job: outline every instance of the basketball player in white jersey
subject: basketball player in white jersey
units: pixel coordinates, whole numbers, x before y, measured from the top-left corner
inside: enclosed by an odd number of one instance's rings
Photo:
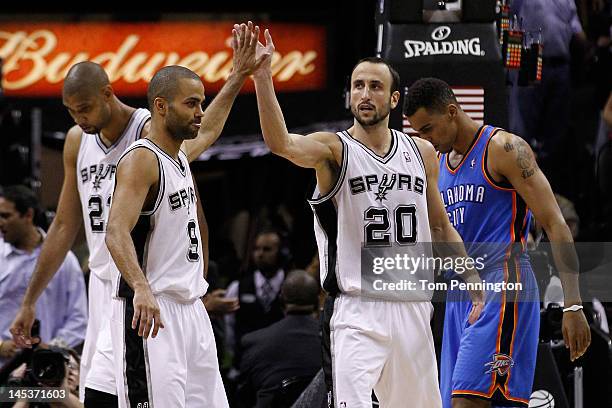
[[[79,391],[82,402],[87,388],[87,406],[116,406],[116,397],[109,326],[104,328],[105,315],[109,309],[111,292],[109,281],[108,263],[109,255],[104,243],[106,224],[117,161],[127,147],[146,133],[150,116],[147,109],[136,109],[121,102],[114,94],[107,76],[100,65],[90,62],[81,62],[71,67],[63,83],[63,102],[76,124],[67,132],[63,155],[64,169],[64,181],[55,218],[49,230],[31,281],[22,302],[22,306],[11,328],[16,343],[23,347],[31,344],[30,330],[35,314],[35,302],[56,272],[60,262],[71,247],[84,219],[89,253],[89,312],[87,332],[81,362]],[[95,349],[99,349],[94,363]]]
[[[380,58],[368,58],[359,62],[352,71],[350,104],[354,119],[353,127],[339,133],[319,132],[305,136],[288,133],[275,93],[269,64],[263,64],[254,75],[261,125],[265,141],[272,152],[288,159],[299,166],[316,169],[317,189],[310,203],[315,215],[315,229],[321,265],[321,284],[329,294],[324,313],[324,364],[329,406],[341,408],[370,408],[372,389],[376,393],[381,407],[441,407],[434,347],[430,324],[433,308],[429,301],[389,301],[363,292],[360,260],[363,248],[385,246],[404,249],[405,255],[420,256],[411,252],[411,245],[421,244],[421,248],[431,241],[462,242],[450,223],[437,188],[438,169],[436,155],[432,145],[425,141],[412,138],[388,128],[389,113],[399,102],[399,75]],[[482,307],[482,292],[471,292],[474,303],[469,323],[476,321]],[[265,30],[266,46],[258,45],[259,52],[271,53],[274,49],[271,35]],[[473,273],[469,280],[479,279]]]
[[[36,269],[11,330],[16,344],[21,347],[31,347],[30,332],[34,318],[36,301],[55,273],[65,255],[73,244],[83,219],[90,253],[89,312],[88,328],[81,363],[80,399],[88,406],[116,406],[117,402],[112,345],[108,323],[112,290],[109,262],[110,256],[104,242],[117,161],[130,144],[148,133],[150,115],[148,110],[133,108],[122,103],[114,94],[107,75],[99,65],[91,62],[83,62],[72,66],[65,79],[63,90],[63,102],[77,124],[68,131],[64,148],[64,181],[56,215],[47,235]],[[215,141],[221,132],[235,98],[248,75],[249,70],[248,47],[234,48],[234,69],[224,86],[205,112],[198,137],[185,147],[191,161]]]
[[[150,81],[147,95],[152,115],[151,130],[148,136],[130,146],[119,162],[106,239],[107,246],[120,273],[116,283],[111,326],[115,356],[120,407],[227,407],[228,403],[219,371],[214,337],[208,315],[200,299],[209,287],[202,274],[202,246],[198,239],[199,227],[196,216],[196,196],[189,166],[189,157],[183,150],[192,142],[204,120],[201,104],[204,100],[204,86],[196,74],[184,67],[170,66],[159,70]],[[234,29],[233,47],[250,49],[251,73],[256,67],[255,52],[258,30],[250,23],[241,27],[241,42]]]

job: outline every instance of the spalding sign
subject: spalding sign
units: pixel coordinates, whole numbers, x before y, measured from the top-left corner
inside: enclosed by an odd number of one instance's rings
[[[468,55],[480,57],[484,56],[485,52],[481,48],[479,37],[467,38],[455,40],[446,40],[451,34],[451,28],[448,26],[438,26],[432,32],[431,37],[433,41],[405,40],[404,45],[405,49],[404,56],[406,59],[424,56],[439,55]]]

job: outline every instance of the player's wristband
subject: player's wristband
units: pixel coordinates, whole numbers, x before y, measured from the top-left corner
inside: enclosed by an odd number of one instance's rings
[[[583,309],[583,307],[584,306],[575,304],[571,306],[563,309],[564,314],[566,312],[572,311],[570,312],[575,312]]]

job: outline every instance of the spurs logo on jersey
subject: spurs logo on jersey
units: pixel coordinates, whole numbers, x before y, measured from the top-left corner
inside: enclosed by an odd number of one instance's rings
[[[173,211],[180,209],[182,207],[189,207],[195,204],[196,200],[195,192],[193,188],[189,187],[188,189],[180,189],[180,190],[168,195],[169,205],[170,203],[170,209]]]
[[[99,134],[91,134],[83,133],[77,159],[77,170],[78,189],[80,197],[89,252],[89,268],[100,277],[106,279],[111,279],[111,272],[107,266],[110,256],[104,241],[107,221],[118,160],[128,146],[140,137],[144,126],[151,116],[147,109],[137,109],[132,115],[123,132],[113,145],[107,147],[101,139]]]
[[[142,212],[131,234],[140,265],[147,278],[153,294],[161,294],[182,302],[194,300],[204,295],[208,285],[203,277],[203,262],[196,206],[197,199],[186,155],[181,150],[176,161],[149,139],[141,139],[132,144],[126,151],[124,155],[135,149],[142,148],[150,150],[157,156],[159,175],[159,187],[154,207]],[[119,297],[132,297],[132,291],[124,280],[119,276],[116,292]]]
[[[408,136],[399,132],[391,131],[392,143],[387,154],[381,157],[345,132],[337,133],[343,145],[343,159],[339,178],[332,190],[321,197],[318,186],[310,203],[315,215],[315,231],[321,263],[321,281],[325,290],[333,294],[338,292],[359,293],[361,289],[361,272],[360,255],[362,248],[374,247],[401,248],[403,252],[417,251],[415,244],[431,242],[427,211],[425,167],[415,142]],[[420,252],[414,256],[422,256]]]
[[[370,174],[363,176],[353,177],[349,181],[351,192],[354,195],[366,192],[372,191],[373,186],[378,186],[375,195],[377,200],[381,202],[386,199],[388,191],[394,189],[410,191],[414,191],[420,194],[424,194],[424,188],[425,182],[421,177],[415,176],[413,181],[413,176],[409,174],[391,174],[383,173],[380,182],[378,174]]]
[[[102,182],[106,180],[113,182],[116,171],[116,165],[114,164],[99,163],[92,165],[88,168],[86,167],[81,169],[80,172],[81,183],[86,183],[90,181],[94,184],[92,186],[95,191],[102,189]]]

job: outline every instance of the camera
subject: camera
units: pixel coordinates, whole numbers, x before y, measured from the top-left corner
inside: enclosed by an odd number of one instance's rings
[[[69,361],[69,355],[64,349],[56,347],[51,347],[47,349],[39,348],[33,351],[30,362],[26,369],[26,375],[24,376],[31,385],[38,386],[57,387],[61,386],[66,375],[66,365]]]
[[[60,387],[66,375],[66,365],[69,361],[69,353],[65,350],[59,347],[39,348],[35,343],[31,349],[23,349],[0,368],[0,385],[19,387]],[[23,378],[11,378],[10,374],[24,363],[26,364],[26,370]],[[32,328],[32,337],[39,337],[40,323],[37,319]]]

